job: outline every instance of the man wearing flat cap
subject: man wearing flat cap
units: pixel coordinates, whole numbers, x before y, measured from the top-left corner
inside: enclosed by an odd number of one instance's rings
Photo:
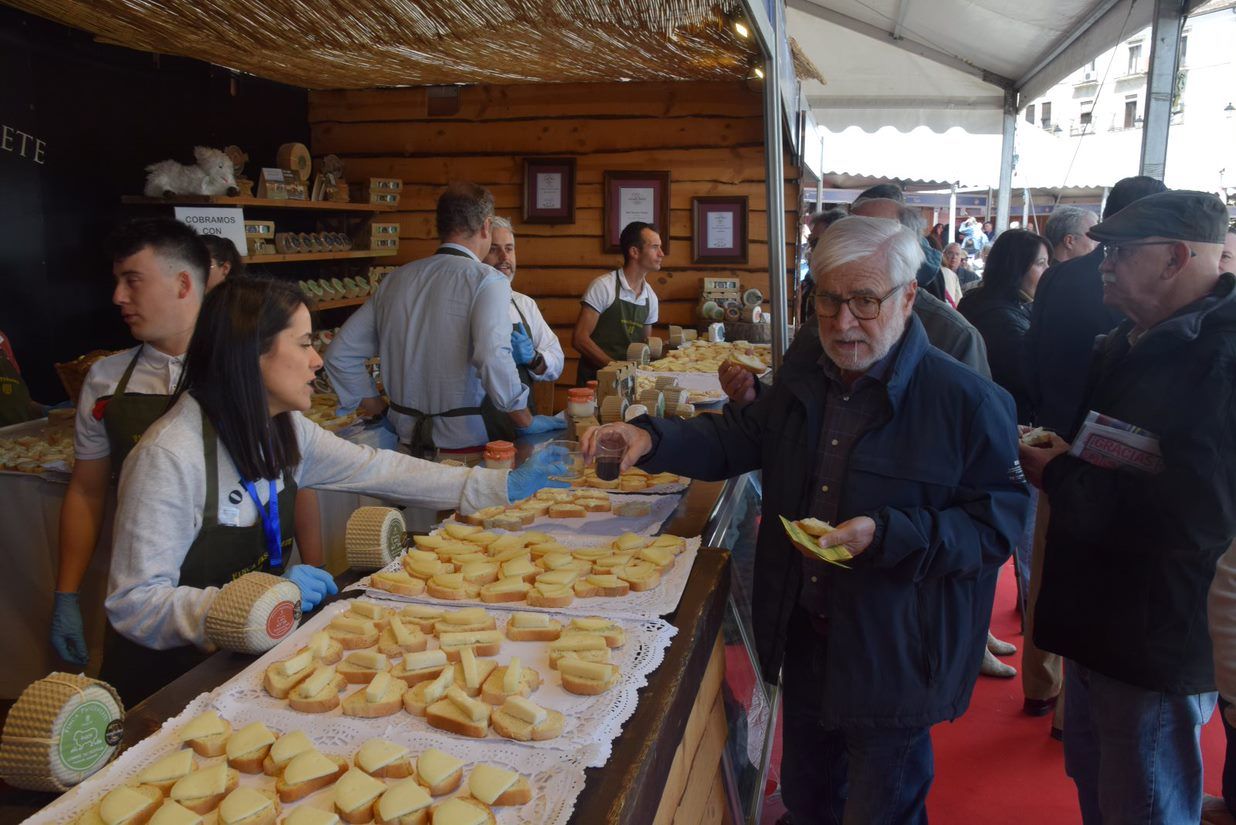
[[[1168,191],[1142,198],[1093,227],[1088,234],[1103,245],[1103,302],[1129,319],[1096,341],[1081,417],[1091,410],[1135,428],[1157,442],[1162,468],[1154,472],[1099,466],[1069,453],[1070,445],[1055,435],[1047,447],[1021,447],[1021,461],[1028,477],[1049,496],[1051,510],[1034,633],[1038,646],[1065,657],[1065,767],[1077,787],[1084,824],[1199,822],[1202,794],[1202,766],[1198,732],[1215,708],[1214,670],[1206,615],[1206,595],[1217,561],[1236,535],[1236,280],[1219,270],[1228,217],[1221,200],[1204,192]]]

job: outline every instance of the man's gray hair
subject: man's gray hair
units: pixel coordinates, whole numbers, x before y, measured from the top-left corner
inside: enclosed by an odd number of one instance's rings
[[[1091,211],[1078,206],[1056,206],[1044,226],[1043,234],[1053,249],[1064,241],[1066,235],[1083,236],[1087,228],[1085,223],[1088,218],[1098,221],[1097,215]]]
[[[882,257],[893,286],[901,286],[915,280],[917,271],[924,261],[924,255],[917,234],[897,221],[881,218],[851,216],[835,222],[821,237],[811,258],[811,270],[818,283],[822,273],[856,261]]]
[[[491,218],[491,228],[495,230],[498,229],[504,229],[510,231],[513,237],[515,235],[511,221],[509,219],[496,215]]]

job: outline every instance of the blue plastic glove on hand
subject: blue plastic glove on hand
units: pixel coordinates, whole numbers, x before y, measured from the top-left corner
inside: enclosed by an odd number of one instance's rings
[[[571,486],[567,482],[553,480],[549,477],[567,473],[569,469],[567,452],[564,448],[555,446],[546,448],[533,454],[517,469],[510,471],[508,478],[508,496],[511,502],[520,501],[532,495],[538,490],[546,487],[565,488]]]
[[[296,584],[301,589],[302,612],[307,613],[312,611],[323,601],[326,596],[335,594],[339,591],[333,577],[325,570],[310,565],[302,564],[291,567],[284,577]]]
[[[521,330],[517,329],[512,331],[511,340],[511,346],[514,359],[517,365],[526,365],[530,363],[534,360],[536,353],[534,345],[530,337]]]
[[[550,416],[536,415],[527,427],[521,428],[517,428],[517,435],[524,436],[539,434],[564,429],[566,428],[566,423],[564,419],[561,415]]]
[[[66,661],[79,666],[84,666],[88,660],[88,649],[85,641],[81,614],[77,593],[55,592],[51,628],[51,642],[58,655]]]

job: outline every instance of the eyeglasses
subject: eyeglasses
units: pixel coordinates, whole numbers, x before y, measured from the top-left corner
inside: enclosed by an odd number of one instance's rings
[[[895,287],[881,297],[865,296],[853,296],[843,299],[833,295],[817,293],[814,297],[817,315],[833,319],[839,315],[843,304],[848,306],[851,314],[858,320],[872,320],[878,317],[883,303],[907,284],[902,284]]]
[[[1162,245],[1173,245],[1182,242],[1171,240],[1164,241],[1146,241],[1118,243],[1120,244],[1106,243],[1102,244],[1102,247],[1105,259],[1109,259],[1114,263],[1122,258],[1122,250],[1127,250],[1138,247]],[[1196,257],[1196,252],[1190,249],[1190,257]]]

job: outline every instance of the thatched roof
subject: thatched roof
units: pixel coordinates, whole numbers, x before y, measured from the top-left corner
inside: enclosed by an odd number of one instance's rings
[[[756,47],[733,34],[724,16],[739,6],[738,0],[348,0],[265,0],[1,0],[19,9],[94,33],[102,41],[146,51],[195,58],[281,82],[309,88],[365,88],[381,86],[477,83],[571,82],[630,80],[742,79],[746,75]]]

